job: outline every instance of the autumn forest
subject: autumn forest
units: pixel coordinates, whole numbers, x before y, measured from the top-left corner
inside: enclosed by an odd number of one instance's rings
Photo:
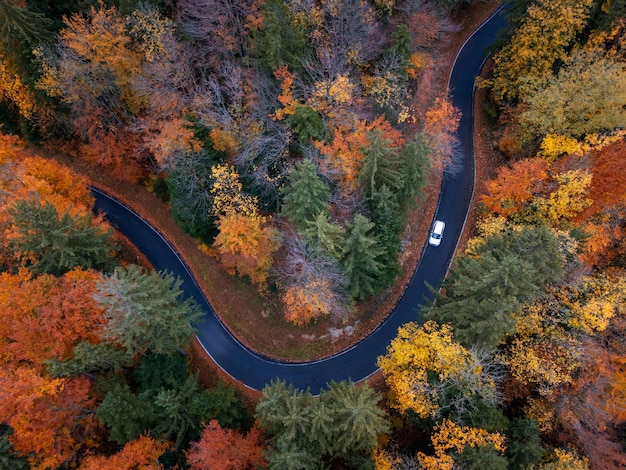
[[[310,328],[353,328],[386,306],[399,282],[414,270],[415,230],[427,235],[442,176],[459,170],[456,132],[461,116],[445,90],[451,60],[464,38],[500,5],[492,0],[0,0],[0,469],[209,469],[213,470],[420,469],[617,469],[626,467],[626,27],[626,0],[513,0],[506,9],[510,29],[500,34],[477,84],[478,159],[492,161],[479,175],[470,224],[435,301],[418,307],[419,322],[405,324],[378,361],[379,372],[363,383],[331,382],[317,396],[276,378],[257,393],[226,377],[194,344],[194,326],[204,314],[181,290],[181,281],[169,272],[156,272],[93,206],[92,186],[98,173],[160,200],[173,223],[200,253],[199,264],[214,263],[230,284],[265,306],[242,323],[250,335],[312,334]]]

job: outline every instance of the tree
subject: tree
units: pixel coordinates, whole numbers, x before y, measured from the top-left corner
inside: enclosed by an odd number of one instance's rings
[[[231,429],[221,427],[217,420],[212,420],[204,426],[200,440],[192,443],[190,447],[185,453],[187,463],[192,470],[200,470],[208,468],[219,470],[242,470],[262,468],[266,468],[266,463],[263,453],[264,448],[262,435],[259,429],[254,426],[245,436]]]
[[[140,392],[147,391],[152,389],[167,388],[165,389],[173,388],[187,379],[187,363],[184,357],[179,354],[148,354],[143,356],[133,372],[133,377],[138,383]]]
[[[507,469],[507,461],[502,455],[506,449],[504,436],[497,433],[490,434],[485,430],[458,425],[451,421],[446,419],[439,425],[435,427],[435,431],[431,437],[435,455],[431,456],[418,452],[418,461],[423,469],[447,469],[451,470],[458,465],[470,468]],[[475,454],[468,459],[467,454]]]
[[[321,250],[332,258],[339,260],[344,250],[346,231],[344,227],[329,220],[329,215],[326,211],[322,211],[317,216],[314,221],[308,221],[307,227],[304,231],[304,236],[315,244],[319,246]]]
[[[378,436],[388,430],[388,426],[383,417],[384,413],[376,406],[381,397],[366,385],[357,386],[351,382],[331,383],[327,390],[322,390],[319,398],[315,398],[308,392],[303,392],[278,380],[264,387],[263,396],[257,405],[256,416],[272,447],[267,456],[271,468],[308,469],[319,468],[323,457],[327,456],[333,458],[350,456],[357,453],[370,452],[374,449]]]
[[[99,341],[98,330],[102,320],[102,311],[92,298],[97,282],[103,277],[95,272],[76,269],[59,278],[44,274],[33,279],[29,272],[22,268],[16,275],[5,273],[0,274],[0,309],[1,313],[0,330],[3,360],[12,364],[26,364],[40,372],[44,371],[49,360],[64,360],[70,357],[74,347],[84,341]]]
[[[9,439],[10,435],[13,434],[13,429],[9,426],[5,424],[0,424],[0,465],[4,468],[10,468],[16,470],[27,470],[30,468],[28,462],[24,456],[19,455],[19,453],[15,452],[13,444]]]
[[[104,316],[106,321],[101,334],[104,339],[118,343],[129,356],[142,355],[149,351],[156,353],[164,353],[175,352],[187,344],[194,330],[193,324],[201,320],[203,313],[191,298],[183,299],[182,281],[167,273],[160,274],[154,271],[148,272],[136,265],[130,265],[126,268],[117,267],[112,274],[99,283],[95,298],[105,311]]]
[[[295,224],[299,231],[304,230],[307,226],[307,222],[315,220],[318,215],[328,207],[328,203],[330,196],[330,189],[319,176],[317,171],[317,167],[312,160],[304,160],[296,164],[287,177],[289,185],[282,189],[283,201],[281,209],[281,214],[287,216],[291,222]]]
[[[445,294],[439,294],[437,304],[429,309],[428,318],[443,323],[452,323],[457,341],[467,347],[478,345],[493,349],[508,335],[515,331],[515,314],[518,310],[521,302],[530,300],[539,295],[546,285],[556,282],[562,276],[564,260],[555,237],[547,228],[526,226],[519,230],[510,230],[490,237],[478,247],[476,256],[463,256],[458,259],[450,275],[444,282]]]
[[[114,344],[105,342],[95,344],[85,341],[77,344],[73,349],[73,353],[72,357],[63,361],[53,358],[47,361],[47,368],[48,374],[52,377],[70,377],[82,374],[92,376],[96,373],[110,370],[121,371],[123,367],[130,365],[130,360],[124,351],[119,348]]]
[[[392,146],[390,141],[383,137],[383,133],[381,129],[376,129],[366,134],[367,144],[362,150],[364,155],[361,168],[359,172],[358,180],[361,186],[361,190],[366,199],[372,200],[375,194],[379,193],[383,185],[393,193],[397,193],[404,184],[403,175],[399,168],[399,152],[397,148]]]
[[[57,98],[69,104],[73,126],[79,136],[88,142],[93,160],[104,166],[112,169],[116,175],[134,180],[139,172],[138,163],[142,156],[134,152],[137,136],[132,130],[132,122],[146,104],[146,97],[134,91],[133,82],[140,72],[143,63],[142,52],[135,47],[126,27],[125,21],[116,8],[92,7],[86,15],[74,14],[64,19],[65,27],[59,34],[59,42],[55,51],[47,51],[42,48],[35,50],[43,71],[36,85],[53,98]]]
[[[365,155],[364,151],[368,146],[368,133],[375,132],[380,139],[379,146],[394,148],[398,148],[403,145],[404,141],[399,131],[393,128],[382,116],[369,123],[358,120],[351,125],[343,123],[339,124],[335,127],[333,141],[327,144],[315,142],[315,146],[320,150],[322,156],[320,171],[332,181],[338,181],[345,191],[353,191],[358,188],[359,178]]]
[[[520,25],[514,32],[510,42],[494,55],[494,76],[492,84],[496,102],[502,104],[506,102],[514,101],[522,95],[526,97],[523,87],[526,83],[543,83],[552,73],[553,68],[558,62],[566,59],[568,47],[585,27],[593,0],[577,0],[573,2],[568,0],[550,1],[539,0],[529,5],[526,15]],[[546,35],[544,31],[551,31]]]
[[[178,14],[177,23],[181,25],[185,35],[190,38],[194,49],[193,59],[200,67],[206,64],[213,70],[218,69],[224,62],[237,56],[242,57],[247,55],[251,31],[260,25],[263,19],[259,12],[259,3],[253,0],[239,1],[235,2],[227,0],[216,1],[200,0],[183,0],[178,3]]]
[[[456,134],[461,117],[459,110],[455,108],[447,97],[439,97],[425,115],[423,132],[430,150],[430,167],[440,175],[444,170],[453,174],[459,171],[457,159],[457,152],[458,142]]]
[[[0,30],[0,41],[3,51],[10,50],[10,46],[14,46],[14,43],[27,42],[30,46],[35,46],[42,40],[48,36],[48,30],[51,21],[39,13],[29,10],[10,0],[0,3],[0,18],[2,26]]]
[[[553,225],[558,226],[570,220],[583,211],[592,204],[592,200],[587,197],[592,178],[592,176],[588,171],[582,170],[570,170],[563,173],[556,175],[555,179],[559,186],[556,190],[552,191],[548,197],[544,198],[536,198],[535,204],[540,215],[544,217]]]
[[[381,395],[368,386],[358,386],[350,381],[332,382],[320,395],[321,407],[325,405],[331,414],[334,425],[328,442],[330,455],[348,457],[355,453],[362,452],[366,453],[370,452],[376,447],[379,436],[389,430],[384,411],[376,405],[381,400]],[[322,428],[323,416],[318,415],[312,416],[312,426]]]
[[[171,446],[166,442],[161,442],[146,435],[142,435],[137,439],[127,442],[120,451],[110,456],[87,456],[83,461],[79,470],[131,470],[140,468],[147,470],[161,470],[164,466],[159,463],[159,459]]]
[[[92,436],[97,432],[92,418],[94,402],[88,394],[91,383],[85,378],[51,379],[42,375],[30,366],[22,365],[15,367],[5,364],[0,367],[0,394],[3,398],[0,402],[0,422],[8,424],[15,432],[9,437],[16,451],[27,456],[31,468],[38,469],[58,468],[69,464],[92,445],[88,436]]]
[[[546,450],[542,446],[539,428],[537,422],[533,420],[524,418],[517,418],[512,421],[506,435],[507,441],[506,456],[512,469],[525,469],[537,464]]]
[[[112,257],[113,245],[111,239],[112,234],[110,230],[105,232],[95,225],[91,215],[71,216],[68,211],[59,216],[56,207],[49,203],[42,204],[35,201],[19,200],[8,210],[13,219],[13,225],[11,242],[18,257],[34,273],[45,273],[60,275],[78,266],[85,268],[106,269],[112,265]]]
[[[404,183],[400,197],[401,207],[411,207],[415,205],[417,197],[421,194],[422,189],[426,186],[429,172],[430,162],[429,156],[430,150],[426,138],[423,134],[417,134],[413,139],[405,144],[400,154],[400,166],[404,179]]]
[[[272,71],[283,65],[287,65],[294,70],[299,69],[307,47],[306,33],[303,25],[296,21],[293,12],[286,3],[281,0],[268,0],[258,9],[263,21],[252,32],[250,43],[251,47],[251,56],[257,60],[260,65]]]
[[[622,129],[626,118],[626,113],[622,105],[626,100],[626,75],[623,62],[604,56],[600,50],[575,52],[565,63],[558,73],[549,77],[546,82],[527,92],[526,102],[528,107],[519,118],[522,124],[528,125],[538,134],[558,133],[568,136],[579,137]]]
[[[498,168],[496,177],[486,183],[487,193],[480,196],[480,201],[489,212],[496,216],[509,217],[516,213],[523,213],[526,208],[534,199],[537,195],[543,193],[544,187],[547,183],[549,175],[548,171],[549,167],[548,163],[542,159],[524,159],[515,162],[510,166],[502,166]]]
[[[398,335],[388,347],[386,355],[379,357],[378,363],[392,392],[394,406],[404,413],[409,409],[424,418],[445,416],[451,414],[458,419],[476,406],[477,401],[495,405],[498,401],[496,386],[500,376],[497,366],[487,357],[480,357],[475,351],[466,349],[461,345],[453,341],[452,331],[449,325],[439,325],[431,320],[420,326],[414,323],[409,323],[399,329]]]
[[[167,178],[167,182],[170,195],[170,208],[175,221],[181,228],[194,237],[210,240],[215,233],[215,216],[212,211],[213,196],[211,191],[214,181],[211,175],[211,170],[214,160],[209,152],[203,151],[201,152],[187,152],[179,154],[173,161],[171,170]]]
[[[380,264],[377,258],[383,253],[376,237],[372,232],[374,225],[368,218],[360,214],[356,214],[352,223],[349,224],[344,246],[344,254],[341,261],[349,284],[349,291],[351,296],[356,299],[363,299],[373,294],[377,291],[375,280],[380,270]]]
[[[249,277],[251,281],[261,286],[265,286],[273,260],[273,254],[280,245],[280,237],[278,231],[272,227],[263,223],[263,218],[257,215],[248,215],[237,213],[230,213],[219,217],[217,224],[219,232],[215,239],[214,244],[220,256],[220,262],[233,274]]]
[[[399,273],[400,269],[398,262],[398,255],[401,249],[401,233],[404,228],[404,222],[402,211],[396,196],[385,184],[376,192],[371,202],[372,210],[372,221],[375,225],[375,232],[378,238],[380,246],[383,252],[379,258],[380,262],[379,274],[377,278],[381,288],[388,286]]]
[[[297,325],[305,324],[314,319],[332,315],[333,319],[341,318],[347,309],[347,301],[344,289],[345,281],[341,268],[337,260],[329,256],[318,247],[297,236],[287,244],[287,253],[281,266],[277,271],[277,282],[285,288],[281,298],[285,307],[285,318]]]
[[[97,408],[96,416],[102,423],[106,425],[109,431],[109,440],[113,441],[121,445],[139,439],[141,435],[153,426],[156,420],[152,405],[144,396],[136,396],[127,385],[116,384],[113,390],[109,391]]]

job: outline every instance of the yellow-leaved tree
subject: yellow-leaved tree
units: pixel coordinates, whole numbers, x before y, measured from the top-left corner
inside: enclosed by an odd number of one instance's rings
[[[445,418],[442,423],[435,427],[435,432],[432,434],[431,439],[435,454],[433,455],[427,455],[421,452],[418,453],[418,460],[421,467],[426,470],[444,470],[458,468],[455,464],[462,456],[467,448],[485,448],[489,447],[498,454],[503,454],[506,448],[504,436],[498,433],[490,433],[483,429],[466,426],[460,426]]]
[[[449,324],[440,325],[433,321],[429,321],[424,324],[409,323],[398,329],[398,335],[389,346],[386,355],[379,357],[378,364],[382,371],[392,394],[393,406],[403,412],[410,409],[423,418],[440,416],[445,410],[460,416],[469,410],[478,400],[493,404],[497,403],[496,383],[501,379],[498,369],[493,362],[453,341],[452,329]],[[450,395],[450,390],[455,390],[454,394]]]
[[[233,274],[249,277],[251,281],[263,287],[269,274],[269,270],[273,262],[273,254],[280,245],[280,239],[279,232],[267,223],[267,219],[258,213],[256,198],[244,193],[243,188],[238,175],[233,167],[226,165],[217,165],[211,169],[214,182],[211,191],[214,202],[213,210],[218,219],[216,224],[220,231],[215,239],[214,244],[220,256],[220,262]]]

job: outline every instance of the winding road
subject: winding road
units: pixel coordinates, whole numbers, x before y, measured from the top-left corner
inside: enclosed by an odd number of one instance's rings
[[[182,259],[160,233],[130,209],[97,188],[91,188],[95,201],[95,210],[102,211],[111,224],[119,230],[144,253],[156,270],[167,270],[182,278],[184,295],[193,297],[206,313],[204,323],[197,325],[197,337],[207,353],[227,374],[251,388],[259,390],[273,379],[278,377],[300,389],[309,389],[316,395],[328,382],[349,379],[356,382],[368,377],[377,370],[377,357],[386,353],[387,346],[397,334],[398,327],[408,322],[418,320],[417,307],[433,298],[428,286],[439,286],[446,274],[455,251],[468,213],[473,192],[475,177],[472,128],[474,81],[486,59],[485,52],[495,39],[497,32],[507,26],[500,9],[477,29],[459,51],[450,76],[449,85],[453,103],[462,113],[458,136],[461,143],[462,171],[444,176],[435,218],[446,221],[446,233],[439,247],[426,245],[411,280],[401,298],[385,322],[361,342],[338,354],[319,361],[296,363],[288,363],[261,356],[249,350],[235,339],[220,321]]]

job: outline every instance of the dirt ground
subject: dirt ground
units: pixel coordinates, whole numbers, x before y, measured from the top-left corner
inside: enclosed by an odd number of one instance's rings
[[[196,276],[207,297],[222,320],[240,341],[261,354],[288,360],[301,360],[319,358],[333,354],[351,345],[370,332],[383,321],[399,298],[415,267],[427,236],[438,198],[439,180],[433,177],[424,201],[419,208],[410,214],[404,239],[404,251],[401,260],[403,273],[397,283],[380,296],[361,306],[354,316],[358,321],[349,320],[342,325],[325,320],[304,328],[297,328],[283,321],[276,299],[271,296],[262,297],[245,281],[231,277],[219,268],[218,261],[199,250],[196,241],[182,231],[173,221],[168,206],[140,185],[117,180],[81,160],[62,155],[54,155],[55,159],[90,177],[92,184],[117,197],[154,225],[178,250]],[[490,0],[478,3],[457,15],[458,32],[451,34],[444,43],[438,68],[440,88],[431,90],[434,97],[445,90],[448,74],[461,43],[490,15],[500,3]],[[476,155],[476,194],[480,194],[486,180],[491,177],[500,160],[494,150],[480,105],[483,93],[479,90],[476,95],[475,143]],[[212,362],[197,342],[190,347],[194,364],[200,371],[206,382],[214,382],[217,375],[227,379]],[[461,248],[474,231],[475,200],[460,243]],[[147,263],[140,253],[134,253],[134,262]],[[425,110],[413,109],[418,115]],[[126,247],[127,252],[132,253],[132,247]],[[251,399],[258,394],[251,392]]]

